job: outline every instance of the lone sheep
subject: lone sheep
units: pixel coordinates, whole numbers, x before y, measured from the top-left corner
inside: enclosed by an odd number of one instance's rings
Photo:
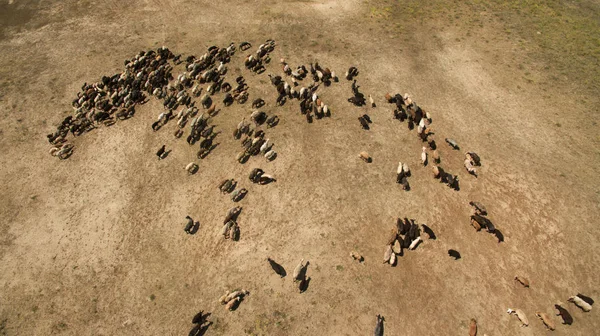
[[[515,314],[521,322],[521,327],[527,327],[529,324],[529,322],[526,316],[522,310],[518,309],[512,310],[514,309],[509,309],[508,308],[507,313],[511,314]]]

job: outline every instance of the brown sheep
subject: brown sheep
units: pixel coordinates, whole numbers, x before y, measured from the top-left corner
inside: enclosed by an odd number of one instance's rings
[[[368,163],[370,163],[372,162],[372,158],[371,157],[367,152],[363,151],[359,153],[359,157],[364,161]]]
[[[536,312],[536,316],[542,320],[547,329],[552,330],[550,331],[555,330],[556,326],[554,321],[550,316],[545,313],[541,312]]]
[[[522,285],[527,288],[531,285],[530,284],[529,280],[521,276],[515,276],[514,280],[518,282]]]
[[[469,326],[469,336],[476,336],[477,334],[477,321],[473,318],[471,318]]]

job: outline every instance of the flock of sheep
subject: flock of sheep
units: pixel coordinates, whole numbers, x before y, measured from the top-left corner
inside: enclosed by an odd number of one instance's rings
[[[224,108],[235,103],[244,104],[249,100],[248,85],[242,75],[237,77],[234,83],[226,82],[228,65],[238,50],[245,51],[252,47],[250,43],[243,42],[238,46],[232,43],[224,49],[212,45],[202,57],[176,55],[164,47],[140,53],[124,63],[125,69],[122,73],[102,77],[101,81],[91,84],[85,83],[72,103],[74,114],[65,118],[47,138],[51,145],[50,154],[64,160],[73,155],[74,145],[66,141],[69,135],[77,137],[102,125],[111,126],[119,120],[125,120],[134,116],[137,106],[146,103],[151,95],[163,101],[164,110],[151,125],[152,131],[158,131],[172,120],[176,123],[174,138],[182,138],[187,131],[186,141],[191,147],[198,143],[197,160],[205,159],[219,145],[214,141],[221,133],[212,122],[219,112],[217,94],[222,94],[221,104]],[[280,107],[290,101],[298,101],[301,113],[309,123],[331,115],[331,108],[320,99],[318,89],[340,81],[335,72],[317,62],[293,67],[281,58],[281,75],[268,74],[270,82],[278,94],[275,104]],[[394,106],[393,117],[402,122],[406,121],[410,131],[416,128],[417,137],[423,144],[420,158],[423,166],[431,165],[434,178],[459,191],[459,178],[440,166],[441,160],[432,125],[432,116],[414,101],[409,94],[388,94],[384,101]],[[267,137],[263,125],[268,129],[278,125],[280,118],[276,114],[269,115],[259,109],[265,105],[263,98],[255,98],[251,104],[252,109],[248,116],[243,118],[232,132],[234,139],[239,140],[242,148],[235,159],[242,164],[254,157],[262,157],[269,163],[277,158],[273,140]],[[429,226],[404,218],[398,218],[385,243],[383,262],[395,267],[404,250],[414,250],[423,242],[421,228],[431,241],[437,238]],[[244,58],[244,68],[258,75],[264,73],[271,62],[271,53],[275,48],[275,41],[268,40]],[[497,237],[500,243],[504,240],[502,234],[488,218],[487,210],[481,203],[472,201],[471,225],[478,231],[484,229]],[[226,212],[221,233],[224,238],[237,242],[240,238],[239,216],[243,208],[235,205]],[[367,100],[356,80],[360,71],[355,67],[350,67],[343,77],[351,83],[352,96],[346,100],[356,106],[367,106]],[[249,191],[232,178],[221,180],[217,186],[221,193],[230,195],[233,202],[240,202]],[[236,310],[249,293],[245,288],[226,292],[218,301],[229,310]],[[310,280],[306,275],[309,263],[302,259],[293,272],[293,280],[300,292],[306,291]],[[409,192],[411,171],[407,162],[398,162],[396,182]],[[467,172],[475,177],[482,160],[476,152],[465,152],[464,166]],[[248,177],[251,182],[262,185],[276,182],[276,178],[255,167]],[[207,315],[200,311],[193,319],[194,326],[189,335],[201,335],[208,328]],[[591,309],[594,300],[580,294],[568,299],[587,313]],[[199,229],[201,224],[187,215],[183,231],[193,236]],[[564,324],[571,324],[573,319],[562,303],[554,305]],[[267,261],[275,273],[284,278],[287,274],[284,267],[269,256]],[[543,312],[535,313],[549,330],[554,330],[556,326],[551,316]],[[508,313],[516,315],[525,327],[530,323],[521,309],[509,309]],[[194,160],[183,167],[191,176],[200,170],[199,161]],[[373,120],[367,113],[358,118],[361,127],[368,131]],[[383,335],[384,318],[378,314],[374,335]],[[477,335],[477,320],[470,319],[469,336]],[[169,153],[164,145],[155,153],[160,160],[166,158]],[[361,263],[366,260],[358,251],[352,251],[349,256]],[[368,163],[374,161],[368,152],[358,153],[359,158]],[[445,137],[445,142],[455,150],[461,149],[455,140]],[[529,281],[518,275],[515,280],[529,288]],[[460,252],[448,249],[448,254],[455,259],[460,259]],[[176,78],[173,74],[175,67],[182,65],[184,69]],[[377,107],[374,98],[368,94],[368,106]],[[301,85],[309,77],[310,85]]]

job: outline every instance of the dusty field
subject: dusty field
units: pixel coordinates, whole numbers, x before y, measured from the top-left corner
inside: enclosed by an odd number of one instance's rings
[[[537,26],[513,26],[514,19],[492,5],[486,10],[460,2],[262,1],[212,2],[200,1],[1,1],[0,6],[0,185],[0,335],[183,335],[192,327],[191,318],[200,309],[212,312],[209,335],[355,335],[372,333],[376,314],[385,315],[385,335],[467,335],[469,318],[477,318],[481,335],[540,335],[546,333],[534,311],[552,312],[553,304],[579,292],[600,300],[599,220],[600,216],[600,134],[598,128],[598,57],[594,49],[582,49],[569,38],[565,52]],[[200,164],[200,173],[188,177],[182,168],[195,157],[196,148],[172,137],[173,122],[155,134],[149,127],[163,107],[155,100],[139,109],[134,118],[75,138],[76,154],[63,162],[49,155],[46,137],[71,109],[69,104],[82,84],[122,70],[123,61],[140,51],[165,45],[177,53],[201,55],[209,46],[247,40],[256,45],[269,37],[279,42],[272,58],[286,57],[293,66],[316,60],[341,74],[351,65],[359,67],[361,91],[374,96],[379,106],[369,111],[374,123],[371,131],[363,131],[355,118],[367,110],[349,105],[350,85],[345,79],[319,92],[332,109],[332,117],[307,124],[295,103],[275,107],[276,94],[266,78],[240,68],[242,53],[235,55],[229,76],[244,74],[250,85],[250,99],[261,97],[268,101],[264,110],[281,116],[280,124],[267,132],[280,156],[271,163],[255,157],[243,166],[234,161],[240,145],[230,137],[231,130],[250,109],[249,103],[225,108],[213,121],[222,133],[219,147]],[[461,191],[455,192],[431,178],[430,169],[418,165],[421,144],[405,124],[392,119],[392,108],[382,100],[385,92],[409,92],[432,115],[444,167],[460,175]],[[397,268],[381,264],[386,235],[398,216],[413,218],[432,227],[438,237],[400,258]],[[235,243],[219,237],[222,218],[233,203],[215,188],[219,180],[236,177],[249,190],[240,219],[241,240]],[[594,335],[600,330],[598,307],[586,314],[568,304],[575,321],[572,326],[559,325],[554,335]],[[299,295],[289,276],[281,280],[264,261],[270,255],[291,272],[301,257],[309,261],[309,290]],[[486,203],[491,219],[506,237],[504,243],[469,226],[469,199]],[[465,174],[461,155],[439,141],[448,136],[482,156],[483,166],[478,179]],[[226,311],[216,300],[226,289],[246,287],[251,293],[235,312]],[[573,13],[585,13],[592,23],[600,15],[596,1],[566,5],[561,21]],[[408,161],[413,169],[410,193],[394,183],[397,161]],[[252,185],[246,175],[256,166],[276,175],[278,182],[264,186]],[[192,237],[183,232],[183,218],[188,214],[201,221],[200,231]],[[507,308],[521,308],[529,315],[530,327],[521,329],[516,318],[505,313]],[[515,274],[526,275],[533,284],[527,290],[512,281]],[[160,162],[153,153],[164,143],[174,151]],[[360,150],[369,150],[375,161],[368,166],[355,157]],[[351,250],[361,251],[366,260],[361,266],[348,258]],[[445,254],[450,247],[459,250],[464,258],[455,262]],[[270,64],[266,73],[280,73],[276,64]],[[552,14],[540,4],[539,18]],[[571,68],[572,57],[581,68]]]

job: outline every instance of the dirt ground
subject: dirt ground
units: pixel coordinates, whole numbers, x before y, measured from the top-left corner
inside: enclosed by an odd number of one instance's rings
[[[469,318],[478,319],[480,335],[541,335],[547,333],[534,312],[553,314],[553,304],[579,292],[600,300],[599,220],[600,216],[600,137],[595,73],[572,75],[556,68],[556,63],[532,37],[539,35],[535,27],[507,34],[511,22],[491,11],[473,11],[453,1],[424,1],[421,10],[417,1],[254,1],[218,2],[179,0],[157,1],[40,1],[2,0],[0,7],[0,185],[0,335],[188,335],[193,315],[202,309],[213,313],[207,335],[356,335],[373,333],[376,313],[385,316],[385,335],[467,335]],[[240,145],[229,134],[250,108],[249,103],[224,108],[213,122],[221,133],[216,151],[200,162],[200,173],[189,177],[182,168],[195,158],[196,148],[172,136],[175,122],[154,133],[149,127],[163,108],[156,99],[139,108],[134,118],[98,129],[72,140],[76,147],[73,157],[63,161],[49,155],[46,137],[71,110],[70,103],[82,85],[123,70],[123,61],[139,52],[164,45],[177,53],[200,55],[210,46],[251,41],[254,47],[270,37],[278,42],[272,58],[284,57],[294,66],[317,60],[342,75],[350,65],[358,66],[361,91],[376,98],[377,108],[356,108],[345,100],[351,96],[350,83],[344,79],[318,91],[333,115],[308,125],[295,102],[278,108],[266,73],[282,73],[275,61],[260,76],[243,69],[241,52],[233,58],[228,79],[242,73],[250,85],[250,100],[262,96],[267,102],[264,111],[280,115],[280,125],[266,131],[279,155],[272,163],[258,157],[243,165],[234,161]],[[405,124],[393,119],[391,106],[384,102],[385,92],[408,93],[432,115],[443,166],[460,176],[460,191],[454,191],[433,179],[429,167],[419,166],[421,143]],[[398,216],[429,225],[438,235],[399,259],[397,267],[381,264],[386,237]],[[219,234],[224,213],[235,204],[217,191],[217,183],[225,178],[236,178],[248,191],[240,217],[241,241],[223,240]],[[594,335],[600,328],[597,307],[587,314],[568,304],[575,321],[571,326],[558,325],[555,335]],[[484,202],[492,220],[505,236],[504,243],[469,226],[469,200]],[[268,266],[267,255],[280,262],[290,274],[301,258],[310,261],[308,291],[298,294],[289,275],[281,280]],[[468,175],[462,165],[463,154],[443,144],[444,137],[456,138],[462,149],[478,152],[483,162],[478,179]],[[251,292],[236,311],[228,312],[217,301],[226,289],[245,288]],[[394,182],[397,161],[408,162],[413,172],[409,193]],[[277,177],[277,182],[262,186],[252,184],[246,176],[256,166]],[[505,314],[508,308],[520,308],[529,316],[530,327],[521,329],[515,316]],[[202,223],[197,235],[185,235],[183,228],[186,214]],[[373,120],[372,130],[363,131],[356,118],[367,111]],[[517,273],[531,279],[531,288],[521,288],[512,280]],[[154,153],[163,143],[173,152],[159,162]],[[581,5],[592,16],[600,13],[597,3],[583,1]],[[356,155],[364,149],[374,157],[371,165],[360,161]],[[364,265],[354,262],[348,255],[353,249],[365,255]],[[459,250],[463,258],[455,262],[446,253],[449,248]]]

